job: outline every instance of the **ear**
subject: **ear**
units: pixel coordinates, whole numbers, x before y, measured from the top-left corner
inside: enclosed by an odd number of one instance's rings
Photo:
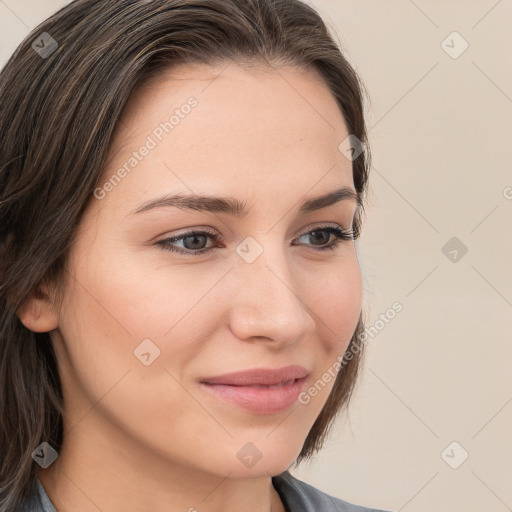
[[[58,327],[58,317],[56,313],[51,291],[47,285],[43,281],[28,295],[20,305],[17,311],[18,316],[25,327],[34,332],[50,332]]]

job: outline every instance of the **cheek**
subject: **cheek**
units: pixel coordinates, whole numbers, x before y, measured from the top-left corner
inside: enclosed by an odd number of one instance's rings
[[[86,271],[84,278],[90,281],[90,286],[100,298],[116,312],[115,319],[136,339],[153,338],[158,339],[165,343],[189,323],[191,317],[207,321],[208,315],[200,301],[220,279],[224,270],[212,267],[182,263],[157,247],[145,248],[141,253],[127,246],[120,248],[101,248],[102,254],[109,252],[112,257],[99,259],[99,265]],[[97,256],[93,254],[91,260],[95,260]]]
[[[208,333],[208,327],[218,318],[210,302],[200,300],[219,279],[218,272],[206,272],[191,279],[191,272],[186,266],[170,265],[164,267],[145,264],[143,259],[127,249],[121,250],[115,246],[101,245],[99,239],[86,250],[84,245],[72,255],[71,268],[74,279],[70,277],[66,304],[61,313],[60,331],[66,341],[72,371],[76,370],[82,379],[97,384],[97,391],[102,392],[110,387],[114,381],[129,369],[142,377],[149,368],[156,368],[161,371],[170,366],[176,370],[174,376],[181,381],[181,370],[185,368],[197,349],[193,342],[199,328]],[[140,357],[149,352],[150,365],[146,366]]]
[[[304,390],[299,397],[300,408],[306,420],[313,424],[327,401],[334,386],[340,364],[356,328],[360,316],[362,304],[362,277],[357,258],[342,261],[344,262],[336,267],[331,266],[315,285],[309,283],[305,295],[308,299],[307,304],[316,320],[319,348],[316,352],[318,357],[315,371]]]
[[[58,339],[59,365],[62,370],[62,383],[68,399],[70,425],[80,421],[91,409],[91,404],[95,404],[95,411],[109,417],[111,421],[136,437],[144,437],[157,447],[168,443],[169,429],[184,432],[192,439],[196,433],[185,425],[193,424],[193,418],[205,413],[179,383],[183,379],[181,371],[187,367],[187,360],[193,356],[189,343],[191,336],[183,335],[183,325],[178,321],[192,307],[183,301],[181,292],[169,288],[168,282],[150,280],[146,268],[143,272],[131,261],[111,258],[108,251],[102,251],[102,258],[92,250],[87,256],[87,263],[75,264],[66,299],[61,310]],[[142,352],[137,350],[143,340],[153,341],[157,349],[150,344],[145,346],[144,353],[149,352],[150,364],[145,366]],[[176,334],[163,335],[176,324]],[[165,425],[167,429],[155,429],[154,424]]]
[[[343,354],[356,328],[362,306],[362,276],[356,256],[345,260],[338,265],[326,266],[325,272],[313,280],[308,280],[304,292],[305,302],[316,321],[319,337],[324,342],[325,348],[330,354]]]

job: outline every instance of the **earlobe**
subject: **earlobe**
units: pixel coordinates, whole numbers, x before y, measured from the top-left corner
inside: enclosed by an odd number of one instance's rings
[[[21,322],[30,330],[34,332],[50,332],[58,327],[58,318],[48,288],[44,282],[38,286],[26,297],[17,310],[17,314]]]

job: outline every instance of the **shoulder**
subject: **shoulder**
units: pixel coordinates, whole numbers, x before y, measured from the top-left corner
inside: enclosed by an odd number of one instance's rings
[[[22,505],[20,512],[57,512],[55,508],[51,502],[42,484],[37,477],[31,492],[25,499]]]
[[[387,512],[382,510],[369,508],[353,504],[338,498],[331,496],[312,486],[296,478],[287,471],[286,471],[272,478],[272,482],[276,490],[279,494],[288,512],[314,512],[318,511],[327,512]]]

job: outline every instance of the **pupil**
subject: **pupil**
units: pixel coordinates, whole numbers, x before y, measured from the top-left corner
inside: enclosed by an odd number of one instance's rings
[[[194,245],[191,247],[185,247],[188,249],[200,249],[204,247],[201,247],[193,246],[197,243],[197,240],[201,238],[203,239],[206,237],[203,235],[193,235],[185,238],[184,241],[185,242],[188,240],[192,240],[194,241],[192,245]],[[185,245],[186,246],[187,246],[186,242]]]
[[[327,243],[329,238],[329,234],[328,234],[324,231],[313,231],[311,234],[311,235],[322,243]],[[321,238],[325,238],[322,242]],[[327,238],[327,240],[325,240],[326,236]],[[320,235],[320,236],[317,235],[321,234]]]

